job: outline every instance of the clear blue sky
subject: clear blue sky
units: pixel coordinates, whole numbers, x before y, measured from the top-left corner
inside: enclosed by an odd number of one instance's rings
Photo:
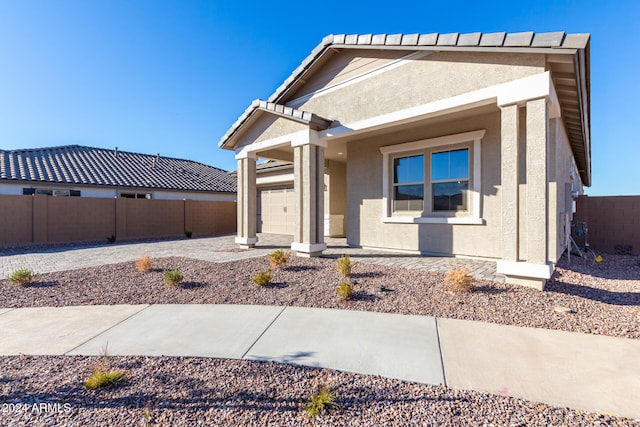
[[[0,0],[0,148],[10,149],[79,144],[192,159],[228,170],[237,168],[232,152],[217,149],[218,140],[254,98],[267,98],[326,35],[332,33],[387,33],[560,31],[592,34],[591,58],[593,186],[586,192],[591,195],[640,194],[640,152],[636,120],[640,120],[640,41],[636,33],[640,24],[640,1],[470,1],[336,2],[228,1]]]

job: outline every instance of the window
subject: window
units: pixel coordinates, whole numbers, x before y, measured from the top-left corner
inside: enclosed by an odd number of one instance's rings
[[[381,147],[383,175],[383,187],[382,192],[383,222],[396,223],[438,223],[461,224],[484,224],[481,214],[481,141],[486,131],[478,130],[470,132]]]
[[[394,180],[393,178],[394,195],[393,197],[394,211],[422,211],[424,207],[424,155],[417,155],[415,156],[403,157],[395,158],[393,168]]]
[[[120,197],[125,198],[144,199],[150,199],[152,198],[150,193],[120,193]]]
[[[23,195],[32,195],[37,194],[54,196],[61,197],[69,196],[74,197],[80,197],[81,195],[80,190],[57,189],[27,188],[23,188]]]
[[[466,211],[468,206],[469,172],[469,148],[433,153],[431,155],[431,174],[432,196],[433,200],[432,211]]]

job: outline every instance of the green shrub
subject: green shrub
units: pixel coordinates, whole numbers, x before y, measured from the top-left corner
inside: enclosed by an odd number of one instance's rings
[[[99,363],[96,364],[91,374],[84,382],[85,388],[93,390],[101,387],[116,386],[126,382],[127,376],[123,371],[111,370],[108,360],[108,346],[104,345],[101,352],[102,356]]]
[[[310,417],[315,417],[324,411],[328,411],[336,408],[339,406],[335,399],[335,392],[325,384],[319,386],[317,392],[312,394],[310,402],[306,405],[303,408]]]
[[[349,255],[344,255],[337,260],[337,267],[338,271],[341,275],[341,276],[345,278],[350,277],[352,270],[352,269],[355,264],[355,262],[350,260],[350,259]]]
[[[121,371],[109,371],[101,369],[97,369],[92,372],[90,377],[85,380],[84,385],[87,389],[94,389],[102,387],[113,386],[119,385],[123,383],[128,379],[125,373]]]
[[[469,292],[473,291],[474,287],[473,279],[470,275],[470,270],[461,268],[457,268],[448,272],[445,277],[445,284],[448,290],[452,292]]]
[[[192,231],[186,231],[184,232],[186,237],[190,239],[191,237],[192,239]]]
[[[290,256],[290,252],[280,249],[268,254],[270,264],[272,268],[283,268],[286,264]]]
[[[35,275],[34,271],[24,268],[14,271],[9,277],[10,281],[16,284],[23,285],[31,283]]]
[[[164,283],[168,285],[175,286],[179,285],[182,281],[183,280],[183,276],[181,272],[179,270],[175,269],[176,270],[164,270],[163,273],[163,277]]]
[[[108,236],[107,239],[110,244],[114,244],[116,241],[116,236],[114,235],[110,235],[112,236]]]
[[[252,279],[253,282],[260,286],[266,286],[270,284],[272,279],[271,269],[266,270],[268,271],[262,271],[256,274]]]
[[[342,282],[337,288],[336,286],[336,291],[338,295],[341,299],[345,301],[350,299],[353,293],[353,287],[350,283],[346,282]]]

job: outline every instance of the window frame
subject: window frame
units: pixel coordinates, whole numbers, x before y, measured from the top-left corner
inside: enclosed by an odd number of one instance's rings
[[[423,151],[414,151],[416,152],[403,153],[394,156],[389,160],[391,165],[390,192],[390,199],[392,206],[394,201],[395,188],[399,186],[416,185],[423,184],[423,194],[422,209],[416,210],[407,210],[397,211],[397,214],[414,214],[416,213],[420,215],[425,209],[427,195],[424,188],[425,174],[426,171],[425,166],[426,158]],[[423,177],[422,181],[399,183],[400,184],[395,183],[393,165],[396,159],[415,157],[417,156],[422,156]],[[393,212],[393,206],[390,210]]]
[[[435,223],[458,224],[484,224],[481,215],[481,142],[487,130],[482,129],[475,131],[386,146],[379,148],[383,158],[382,168],[383,172],[382,206],[383,210],[382,221],[386,223]],[[431,170],[432,154],[440,152],[452,151],[465,148],[469,149],[469,171],[467,197],[467,211],[433,211],[432,171]],[[423,176],[424,194],[423,208],[422,212],[414,211],[393,211],[394,191],[393,163],[394,159],[424,154]]]

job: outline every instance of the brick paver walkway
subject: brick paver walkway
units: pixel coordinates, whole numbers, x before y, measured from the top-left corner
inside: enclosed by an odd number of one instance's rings
[[[71,270],[108,264],[132,261],[144,255],[148,255],[154,258],[176,256],[187,257],[214,262],[225,262],[263,256],[278,248],[289,248],[292,241],[292,236],[260,234],[258,243],[255,249],[244,251],[238,251],[232,235],[205,238],[187,239],[142,243],[128,243],[90,247],[80,247],[62,248],[45,251],[17,254],[3,254],[0,247],[0,277],[5,278],[18,268],[28,268],[38,273]],[[328,238],[327,243],[329,247],[323,256],[336,257],[346,254],[360,262],[432,271],[445,272],[457,267],[468,268],[474,278],[503,282],[505,277],[496,274],[496,263],[492,261],[446,257],[436,257],[402,254],[347,247],[345,239]]]

